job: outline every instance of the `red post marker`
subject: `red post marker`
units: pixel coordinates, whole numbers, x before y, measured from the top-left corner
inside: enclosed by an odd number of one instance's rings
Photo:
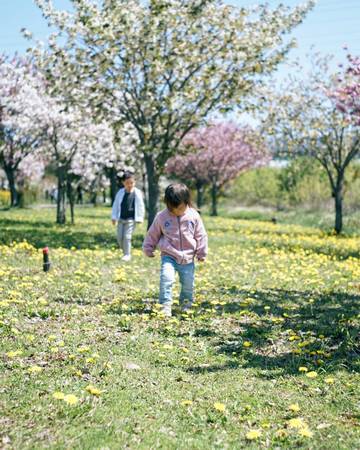
[[[49,249],[50,248],[46,247],[44,248],[43,249],[43,271],[46,272],[50,270],[49,250]]]

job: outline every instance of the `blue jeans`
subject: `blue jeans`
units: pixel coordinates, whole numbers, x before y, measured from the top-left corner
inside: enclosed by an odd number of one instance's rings
[[[180,304],[191,303],[193,302],[194,279],[195,266],[194,262],[187,264],[178,264],[175,259],[169,256],[163,256],[161,260],[160,289],[160,296],[159,298],[160,304],[172,305],[172,290],[175,279],[175,273],[178,272],[181,286],[180,299]]]

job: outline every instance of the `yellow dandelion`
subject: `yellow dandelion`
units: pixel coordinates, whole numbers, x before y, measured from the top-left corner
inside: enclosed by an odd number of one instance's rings
[[[71,405],[75,405],[77,404],[79,400],[76,396],[72,394],[67,394],[69,395],[65,395],[63,399],[67,404]]]
[[[286,437],[288,433],[287,432],[285,429],[281,429],[277,430],[275,434],[276,436],[277,437],[282,438]]]
[[[288,408],[291,411],[296,412],[300,411],[300,408],[298,403],[293,403],[295,404],[290,404]]]
[[[181,400],[181,405],[184,406],[189,406],[193,404],[193,401],[189,400],[183,400],[182,402]]]
[[[42,367],[35,365],[33,366],[32,366],[27,369],[28,373],[38,373],[42,371],[43,370]]]
[[[82,347],[78,347],[78,349],[77,349],[79,353],[85,353],[91,350],[90,349],[90,348],[86,346],[80,346]]]
[[[309,378],[316,378],[318,376],[317,372],[313,371],[306,373],[306,376]]]
[[[95,396],[100,396],[102,392],[102,391],[96,388],[92,385],[88,385],[85,389],[86,391]]]
[[[299,429],[297,433],[299,436],[303,437],[307,437],[309,438],[313,436],[313,434],[308,427],[304,427],[304,428]]]
[[[169,344],[164,344],[162,348],[164,349],[162,350],[169,350],[173,349],[173,346]]]
[[[187,353],[189,353],[189,349],[184,347],[181,348],[182,352]]]
[[[301,417],[297,417],[297,418],[290,419],[287,423],[289,427],[289,428],[294,429],[301,429],[306,427],[306,423],[304,421]]]
[[[328,377],[324,379],[324,382],[328,384],[333,384],[335,381],[336,380],[332,377]]]
[[[247,348],[251,347],[252,343],[251,345],[251,342],[247,341],[244,341],[243,344],[243,346]]]
[[[308,372],[308,368],[303,366],[302,366],[298,368],[298,371],[301,372]]]
[[[57,400],[63,400],[65,396],[65,394],[63,392],[57,391],[53,393],[52,397]]]
[[[15,356],[20,356],[24,353],[20,350],[15,350],[17,351],[10,351],[6,353],[7,357],[12,358],[17,357]]]
[[[261,431],[259,430],[250,430],[246,435],[246,439],[249,440],[253,440],[258,439],[261,435]]]
[[[224,404],[219,402],[215,402],[213,405],[214,409],[215,409],[220,412],[225,412],[226,408]]]

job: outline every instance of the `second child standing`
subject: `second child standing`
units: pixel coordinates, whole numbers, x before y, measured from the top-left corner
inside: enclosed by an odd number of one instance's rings
[[[141,191],[135,187],[136,182],[133,174],[128,172],[124,176],[124,187],[119,190],[115,198],[112,209],[112,224],[118,224],[117,231],[117,238],[119,246],[123,251],[123,255],[122,260],[128,262],[131,258],[131,240],[136,224],[143,222],[145,210]]]
[[[181,283],[180,304],[183,311],[187,311],[192,307],[193,298],[195,266],[194,261],[195,257],[200,261],[204,261],[208,252],[207,235],[202,220],[198,212],[192,207],[189,190],[183,183],[170,184],[166,189],[164,198],[167,208],[157,214],[148,232],[143,244],[144,253],[150,257],[154,257],[154,251],[158,245],[161,254],[160,293],[159,300],[162,307],[162,311],[165,316],[171,316],[172,310],[172,289],[177,271]]]

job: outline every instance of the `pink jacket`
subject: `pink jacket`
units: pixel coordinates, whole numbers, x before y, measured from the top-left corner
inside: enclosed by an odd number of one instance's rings
[[[170,256],[174,258],[178,264],[186,264],[191,263],[196,255],[198,259],[204,259],[207,254],[207,235],[202,221],[197,211],[192,208],[188,208],[182,216],[176,216],[167,209],[165,209],[157,214],[148,232],[143,244],[143,251],[148,256],[153,256],[157,245],[159,247],[162,256]]]

